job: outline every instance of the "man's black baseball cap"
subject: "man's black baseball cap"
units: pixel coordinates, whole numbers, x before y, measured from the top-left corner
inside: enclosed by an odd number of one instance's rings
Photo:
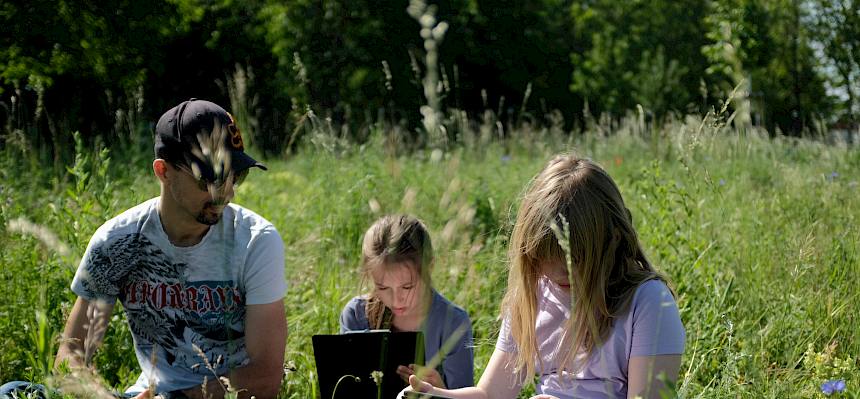
[[[155,135],[155,156],[172,163],[186,165],[198,171],[205,180],[212,182],[225,178],[229,172],[238,173],[252,167],[268,170],[265,165],[257,161],[244,152],[244,145],[241,133],[232,115],[215,103],[192,98],[170,109],[161,116],[156,126]]]

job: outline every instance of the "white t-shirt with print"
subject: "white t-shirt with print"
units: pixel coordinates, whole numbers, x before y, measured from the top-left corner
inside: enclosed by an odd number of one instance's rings
[[[140,378],[126,393],[140,393],[152,383],[157,384],[156,392],[166,392],[200,385],[205,377],[213,379],[213,371],[206,366],[207,361],[219,376],[247,363],[248,357],[245,348],[245,306],[270,303],[283,299],[287,288],[284,276],[284,245],[274,226],[256,213],[232,203],[225,207],[220,221],[212,226],[200,242],[192,247],[176,247],[167,239],[157,210],[159,198],[153,198],[126,211],[102,225],[92,237],[72,283],[72,291],[86,300],[120,301],[123,306],[133,338],[136,355],[142,370]]]

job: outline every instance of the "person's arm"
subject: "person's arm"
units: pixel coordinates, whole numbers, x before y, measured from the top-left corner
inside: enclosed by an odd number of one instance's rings
[[[455,399],[514,399],[519,393],[522,386],[522,379],[506,367],[513,358],[514,354],[502,351],[497,348],[493,353],[477,387],[470,387],[451,390],[436,388],[426,382],[420,380],[417,376],[413,375],[409,378],[410,385],[407,390],[451,397]]]
[[[232,386],[240,392],[239,398],[248,398],[253,396],[259,399],[275,398],[279,392],[282,380],[284,355],[287,336],[287,325],[283,299],[272,303],[257,305],[247,305],[246,310],[245,337],[246,350],[249,357],[249,363],[242,367],[234,369],[227,376]],[[206,397],[223,398],[224,391],[219,381],[209,380],[206,387]],[[192,399],[203,398],[203,389],[199,386],[182,391],[185,395]]]
[[[637,290],[632,306],[633,320],[630,356],[628,360],[628,397],[633,398],[638,395],[646,399],[661,397],[661,391],[666,387],[659,375],[663,374],[665,379],[673,382],[677,380],[682,356],[684,352],[686,336],[674,296],[664,282],[657,280],[652,280],[642,284]]]
[[[676,382],[681,364],[681,355],[657,355],[655,356],[639,356],[630,358],[628,366],[628,393],[627,397],[630,399],[638,397],[645,399],[660,399],[662,391],[666,388],[664,381]]]
[[[112,314],[114,303],[99,301],[91,301],[78,297],[67,319],[60,343],[55,361],[56,366],[67,361],[70,368],[88,368],[93,353],[100,346]]]
[[[343,334],[350,331],[350,324],[354,318],[353,313],[348,304],[347,304],[342,311],[339,320],[339,334]]]
[[[239,389],[247,389],[245,397],[254,396],[258,399],[275,398],[280,390],[283,374],[284,355],[288,333],[284,303],[282,299],[269,304],[247,306],[246,327],[246,348],[250,361],[245,367],[235,369],[229,376],[231,383]]]
[[[339,319],[339,333],[342,334],[352,331],[368,330],[370,327],[364,309],[366,301],[359,297],[354,297],[344,306]]]

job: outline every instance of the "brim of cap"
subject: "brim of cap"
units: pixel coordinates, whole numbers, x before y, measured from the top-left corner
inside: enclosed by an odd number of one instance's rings
[[[242,151],[232,151],[231,158],[231,167],[233,171],[237,173],[243,171],[252,167],[257,167],[263,170],[268,170],[267,166],[261,162],[257,161]]]

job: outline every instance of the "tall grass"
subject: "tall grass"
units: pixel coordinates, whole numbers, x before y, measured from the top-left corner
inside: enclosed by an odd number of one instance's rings
[[[820,397],[820,384],[829,379],[846,379],[848,392],[860,392],[860,334],[856,334],[860,319],[860,275],[858,182],[860,178],[860,150],[802,140],[770,137],[757,131],[737,131],[726,127],[716,118],[687,118],[656,129],[635,115],[620,123],[595,121],[584,135],[568,135],[553,127],[507,126],[507,140],[489,138],[454,146],[442,153],[396,145],[398,129],[381,127],[362,145],[330,137],[339,129],[314,129],[295,156],[285,161],[269,161],[269,172],[253,172],[234,199],[274,222],[285,242],[289,289],[286,300],[290,335],[287,347],[288,371],[281,398],[317,397],[310,336],[317,333],[335,333],[341,308],[359,289],[360,238],[365,229],[382,213],[407,212],[420,216],[431,229],[437,259],[432,277],[438,291],[468,310],[474,324],[477,376],[481,374],[493,348],[498,328],[498,307],[506,282],[505,250],[520,190],[554,152],[573,151],[596,160],[616,179],[633,214],[634,223],[654,264],[668,275],[675,286],[688,340],[678,387],[681,395],[692,398]],[[78,159],[63,179],[24,174],[25,168],[6,158],[2,159],[0,201],[0,305],[0,380],[22,379],[45,380],[57,337],[74,298],[68,287],[78,259],[91,235],[104,220],[158,193],[157,184],[145,162],[119,172],[109,154],[80,147]],[[122,310],[117,309],[94,363],[107,384],[122,388],[132,383],[138,372]],[[497,123],[471,125],[473,138]],[[21,228],[23,219],[37,228]]]

